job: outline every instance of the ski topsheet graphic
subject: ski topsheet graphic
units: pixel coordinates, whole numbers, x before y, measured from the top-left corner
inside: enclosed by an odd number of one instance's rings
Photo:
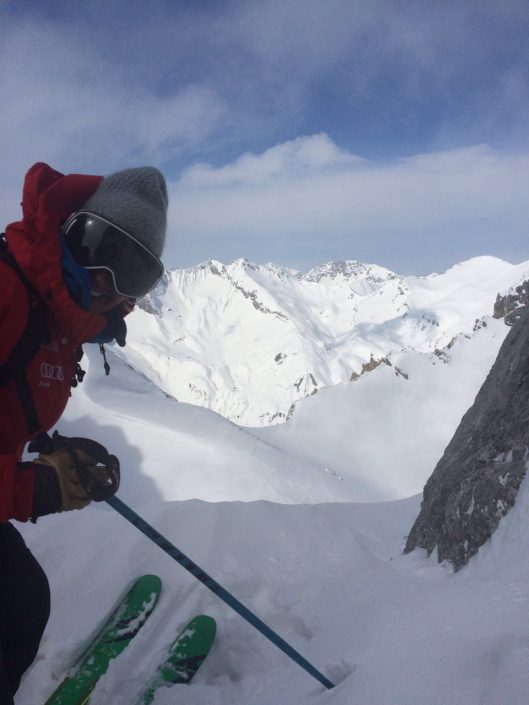
[[[110,662],[124,650],[141,628],[156,606],[161,590],[161,579],[154,575],[144,575],[137,580],[110,615],[70,673],[48,699],[45,705],[82,705],[87,702],[100,677],[107,671]]]
[[[188,684],[192,679],[208,654],[215,638],[216,630],[216,624],[213,618],[205,615],[199,615],[190,621],[178,636],[171,646],[166,658],[137,700],[137,705],[149,705],[152,701],[158,688],[170,686],[176,684]]]

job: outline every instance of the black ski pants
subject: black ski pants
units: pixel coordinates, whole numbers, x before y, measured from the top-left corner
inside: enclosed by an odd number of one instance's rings
[[[48,581],[42,569],[25,544],[19,532],[10,523],[2,523],[0,527],[0,705],[13,705],[13,698],[23,674],[35,658],[50,613],[50,597]]]

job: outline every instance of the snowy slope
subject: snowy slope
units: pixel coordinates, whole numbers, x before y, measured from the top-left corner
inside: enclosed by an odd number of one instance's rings
[[[471,405],[495,359],[499,348],[510,329],[501,321],[486,317],[479,328],[471,334],[458,336],[452,346],[441,355],[421,353],[409,350],[390,356],[388,364],[382,364],[353,383],[344,383],[325,390],[296,404],[296,413],[284,424],[254,430],[255,434],[281,448],[304,457],[309,463],[324,467],[330,474],[354,485],[355,489],[354,501],[377,501],[407,497],[421,491],[457,427],[462,416]]]
[[[454,293],[447,284],[442,296],[421,279],[414,295],[437,314],[449,337],[464,317],[469,326],[442,355],[431,352],[438,326],[427,327],[423,350],[399,349],[373,371],[297,402],[295,412],[286,424],[260,429],[241,428],[210,410],[178,402],[164,394],[145,376],[110,352],[111,376],[105,379],[97,347],[89,352],[89,374],[74,394],[59,428],[63,434],[94,437],[120,457],[124,475],[119,495],[264,620],[338,685],[329,693],[125,521],[104,505],[43,519],[20,528],[46,570],[52,586],[52,614],[38,658],[21,685],[16,705],[43,703],[126,586],[141,572],[160,574],[165,587],[158,607],[134,643],[110,668],[92,696],[91,705],[129,705],[184,622],[197,611],[212,614],[219,624],[218,641],[192,686],[178,686],[159,693],[154,704],[233,705],[326,705],[516,705],[527,702],[529,638],[528,550],[529,486],[524,480],[517,503],[489,544],[457,575],[420,551],[403,557],[404,540],[419,509],[421,488],[484,378],[508,329],[490,317],[474,330],[473,313],[455,305]],[[311,274],[336,279],[340,273]]]
[[[128,501],[199,499],[210,501],[239,501],[264,500],[289,503],[312,503],[332,501],[374,502],[403,498],[420,492],[467,408],[471,405],[509,329],[503,322],[487,317],[485,324],[468,336],[460,336],[443,356],[407,351],[391,357],[391,364],[383,364],[354,382],[342,383],[296,403],[298,411],[285,423],[267,428],[240,427],[207,409],[175,401],[160,391],[152,382],[129,368],[123,360],[109,351],[108,357],[113,369],[106,379],[96,346],[87,346],[89,373],[71,400],[66,413],[59,425],[62,434],[91,436],[110,446],[119,458],[127,458],[122,491]]]
[[[529,278],[529,263],[514,265],[492,257],[479,257],[455,266],[446,272],[425,277],[403,277],[381,267],[354,262],[329,263],[304,275],[272,265],[259,266],[241,259],[228,266],[211,261],[190,269],[170,271],[163,285],[146,302],[146,310],[138,310],[129,319],[129,343],[123,353],[130,363],[176,399],[210,408],[238,423],[256,427],[282,422],[293,413],[295,401],[350,379],[367,363],[404,350],[431,353],[446,346],[459,333],[471,333],[477,319],[491,314],[496,295]]]
[[[91,705],[129,705],[187,617],[200,611],[213,615],[220,626],[215,647],[192,686],[178,686],[159,693],[154,705],[234,705],[297,705],[301,703],[344,705],[489,705],[525,703],[529,686],[528,568],[526,558],[529,547],[526,528],[529,511],[529,491],[525,485],[518,504],[493,539],[468,568],[456,575],[419,552],[403,557],[403,537],[418,509],[419,497],[386,504],[333,504],[293,506],[259,502],[244,503],[154,502],[142,508],[143,515],[278,632],[338,685],[329,693],[215,597],[120,518],[103,509],[91,508],[77,514],[51,518],[27,529],[26,535],[50,576],[53,595],[52,616],[39,657],[23,684],[16,705],[42,703],[71,660],[129,582],[142,572],[155,572],[163,578],[164,590],[158,609],[134,643],[111,667],[91,698]]]
[[[198,498],[208,501],[248,501],[262,499],[277,502],[298,503],[340,500],[354,493],[354,487],[344,488],[342,483],[322,470],[319,466],[277,448],[211,411],[194,406],[179,403],[163,394],[148,380],[129,369],[124,362],[110,352],[111,375],[106,379],[96,346],[87,346],[88,361],[82,363],[89,371],[82,385],[75,392],[59,425],[60,432],[65,435],[80,435],[95,438],[111,449],[122,461],[122,486],[120,492],[126,501],[141,502],[160,500],[170,501]],[[288,479],[281,475],[286,463],[289,469]]]

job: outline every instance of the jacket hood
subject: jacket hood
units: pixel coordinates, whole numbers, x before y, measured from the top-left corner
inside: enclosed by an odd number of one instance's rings
[[[71,213],[81,208],[99,186],[103,177],[77,174],[64,175],[43,163],[37,163],[29,169],[25,177],[22,200],[22,220],[8,225],[6,229],[6,237],[11,251],[26,276],[45,301],[51,312],[60,319],[62,325],[79,344],[89,340],[102,330],[107,322],[105,318],[82,309],[70,296],[63,277],[60,229],[62,224]]]

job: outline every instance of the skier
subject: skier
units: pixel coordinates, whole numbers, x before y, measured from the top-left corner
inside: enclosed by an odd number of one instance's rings
[[[79,509],[112,495],[119,485],[119,461],[102,446],[86,439],[70,439],[66,447],[56,443],[44,448],[33,462],[21,462],[25,444],[53,427],[62,414],[72,389],[84,375],[79,365],[82,342],[125,344],[126,328],[124,318],[132,309],[136,299],[148,293],[163,274],[161,255],[165,238],[168,197],[163,174],[151,167],[128,169],[106,177],[70,174],[65,176],[40,162],[26,173],[22,202],[22,220],[8,226],[0,250],[0,705],[11,705],[21,677],[35,657],[51,609],[47,577],[9,520],[25,521],[56,512]]]

